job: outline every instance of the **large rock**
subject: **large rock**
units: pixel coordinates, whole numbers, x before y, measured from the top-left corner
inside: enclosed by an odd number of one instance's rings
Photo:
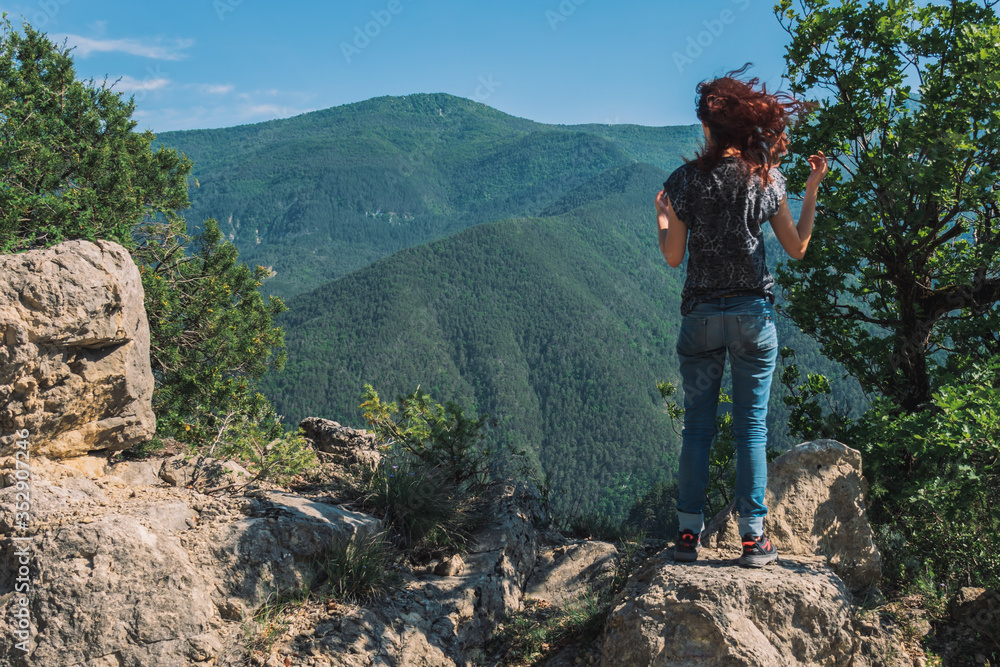
[[[696,563],[675,564],[669,548],[644,563],[617,600],[606,626],[602,664],[606,667],[692,667],[781,666],[804,665],[858,667],[871,664],[865,654],[861,635],[853,628],[850,596],[841,580],[816,557],[783,557],[777,565],[758,569],[735,568],[727,555],[704,548]]]
[[[768,508],[765,531],[779,550],[779,557],[787,555],[822,556],[853,592],[863,591],[877,584],[881,575],[881,560],[867,516],[865,500],[868,486],[862,475],[860,452],[833,440],[819,440],[798,445],[773,461],[769,466],[765,503]],[[733,506],[716,516],[706,529],[703,540],[707,545],[739,552],[741,547]]]
[[[31,454],[56,459],[82,455],[95,450],[121,450],[150,438],[156,429],[151,404],[153,381],[149,357],[149,335],[139,271],[127,251],[114,242],[75,240],[44,249],[0,257],[0,433],[0,457],[13,454],[17,430],[28,430]]]
[[[578,540],[544,548],[540,553],[533,572],[525,587],[525,595],[532,598],[559,605],[564,605],[589,589],[594,589],[606,584],[613,571],[619,553],[614,545],[596,540]]]
[[[263,491],[256,498],[210,498],[186,489],[145,487],[140,494],[135,487],[80,478],[66,478],[58,486],[36,479],[32,484],[30,621],[32,630],[31,651],[26,655],[15,647],[9,624],[0,634],[0,664],[16,666],[147,665],[166,667],[221,663],[227,655],[242,651],[243,623],[264,602],[305,585],[312,575],[315,560],[327,551],[332,541],[381,529],[378,519],[294,495]],[[15,579],[18,568],[17,544],[6,540],[0,547],[0,604],[5,618],[16,608]],[[0,490],[0,531],[9,534],[14,526],[14,486]]]
[[[305,438],[320,452],[331,454],[334,462],[342,464],[362,464],[373,468],[377,466],[381,459],[381,454],[377,448],[377,439],[374,433],[361,429],[356,429],[342,425],[335,421],[314,417],[302,419],[299,425]]]
[[[0,665],[63,667],[121,665],[169,667],[202,664],[230,666],[249,664],[246,643],[256,609],[312,582],[316,565],[333,541],[381,529],[378,520],[304,495],[260,489],[248,497],[209,497],[187,488],[127,485],[119,474],[95,480],[68,476],[56,484],[37,479],[32,486],[33,514],[30,525],[32,563],[30,609],[33,636],[29,655],[19,653],[9,627],[0,632]],[[442,575],[401,573],[403,583],[388,597],[359,606],[347,605],[333,618],[323,611],[304,634],[295,633],[283,639],[284,650],[327,657],[329,665],[470,665],[505,617],[521,609],[523,589],[538,558],[538,533],[532,524],[545,516],[536,491],[524,485],[497,483],[487,491],[490,521],[476,533],[466,552]],[[15,609],[16,543],[0,542],[0,614],[9,614]],[[0,490],[0,532],[11,533],[15,528],[14,486]]]

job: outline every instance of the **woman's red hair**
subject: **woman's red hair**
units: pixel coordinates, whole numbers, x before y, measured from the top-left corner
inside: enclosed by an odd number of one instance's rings
[[[739,79],[752,64],[748,63],[741,68],[716,79],[699,83],[696,89],[697,117],[710,129],[711,139],[696,156],[695,163],[700,170],[709,171],[715,167],[729,148],[736,148],[740,159],[749,166],[751,173],[759,175],[765,187],[769,181],[769,170],[778,164],[780,156],[787,152],[788,142],[786,128],[797,116],[812,107],[809,103],[800,101],[785,93],[768,94],[765,86],[755,77],[744,80]]]

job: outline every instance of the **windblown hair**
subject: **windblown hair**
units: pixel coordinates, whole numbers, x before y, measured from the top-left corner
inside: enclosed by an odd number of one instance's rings
[[[812,108],[813,104],[798,100],[786,93],[769,94],[764,85],[755,77],[744,80],[739,79],[752,64],[748,63],[741,68],[716,79],[700,82],[696,88],[697,117],[710,129],[711,139],[694,161],[699,170],[708,171],[715,167],[729,148],[738,149],[738,157],[750,168],[751,174],[759,175],[765,187],[769,182],[769,170],[780,162],[780,155],[786,154],[789,142],[785,129],[802,113]]]

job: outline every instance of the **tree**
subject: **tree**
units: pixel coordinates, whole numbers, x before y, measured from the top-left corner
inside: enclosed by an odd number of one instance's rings
[[[823,149],[835,163],[821,187],[815,231],[806,258],[777,271],[792,319],[857,379],[872,398],[870,409],[854,424],[835,413],[823,420],[816,401],[830,392],[825,378],[811,374],[789,397],[800,433],[830,432],[862,449],[874,501],[870,507],[884,547],[886,573],[898,582],[995,586],[1000,580],[1000,508],[993,500],[1000,491],[1000,341],[1000,209],[996,184],[1000,168],[1000,25],[991,1],[954,0],[940,4],[900,0],[882,2],[802,0],[794,10],[791,0],[781,0],[775,10],[792,39],[786,58],[793,93],[821,97],[819,109],[795,129],[790,151],[803,157]],[[803,183],[809,166],[801,163],[789,171],[789,181]],[[800,378],[794,365],[782,377],[790,385]]]
[[[805,156],[821,149],[833,158],[833,169],[821,187],[816,229],[804,260],[782,267],[777,279],[787,292],[787,310],[802,329],[821,343],[825,353],[858,378],[864,389],[892,399],[901,410],[912,411],[929,404],[937,373],[950,363],[953,371],[979,357],[1000,355],[998,300],[1000,296],[1000,192],[995,185],[1000,167],[1000,24],[990,2],[982,5],[966,0],[931,5],[910,0],[880,2],[804,0],[793,10],[791,0],[781,0],[775,10],[792,39],[786,58],[793,93],[822,96],[819,110],[795,130],[791,152]],[[801,163],[790,170],[791,181],[803,183],[809,167]]]
[[[0,32],[0,252],[17,252],[73,239],[106,239],[118,242],[132,253],[141,273],[151,337],[151,361],[156,382],[153,401],[160,435],[173,435],[213,452],[240,456],[262,471],[287,473],[276,468],[276,455],[296,470],[309,463],[296,436],[283,436],[280,421],[267,399],[254,388],[265,371],[283,364],[283,331],[273,326],[273,318],[286,308],[276,297],[265,303],[257,290],[268,271],[239,263],[235,246],[223,239],[214,220],[206,221],[203,232],[191,238],[178,211],[188,206],[187,181],[193,163],[167,147],[152,151],[152,132],[134,133],[134,101],[104,84],[77,80],[69,49],[55,45],[43,34],[24,24],[22,35],[3,16]]]
[[[235,245],[223,239],[216,222],[209,218],[200,233],[191,239],[164,225],[146,225],[138,237],[143,241],[137,253],[145,292],[146,311],[151,325],[151,361],[158,388],[153,400],[160,434],[177,436],[198,444],[213,443],[228,431],[238,431],[242,416],[254,414],[257,428],[273,439],[281,430],[267,400],[255,391],[255,383],[270,369],[280,370],[285,360],[282,329],[273,326],[273,318],[287,309],[280,299],[271,296],[266,304],[257,289],[268,272],[261,266],[253,269],[238,261]]]
[[[4,16],[0,25],[0,252],[7,253],[52,245],[68,239],[110,239],[134,250],[132,232],[138,223],[157,214],[176,217],[176,210],[188,207],[187,180],[192,164],[188,159],[167,148],[151,151],[152,132],[135,133],[134,102],[103,84],[77,80],[68,48],[57,46],[26,24],[21,35]]]

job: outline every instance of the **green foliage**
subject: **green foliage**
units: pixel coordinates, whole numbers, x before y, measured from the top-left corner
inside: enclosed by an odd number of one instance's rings
[[[990,5],[964,0],[941,4],[905,0],[865,3],[806,0],[795,10],[790,0],[782,0],[776,9],[791,37],[786,59],[793,93],[820,95],[820,109],[794,131],[791,153],[802,157],[822,150],[833,159],[830,175],[821,183],[816,227],[805,259],[783,266],[776,278],[787,291],[787,309],[798,325],[823,345],[824,352],[858,378],[866,392],[876,392],[912,412],[928,404],[943,359],[955,351],[968,356],[1000,354],[996,332],[1000,327],[1000,226],[1000,191],[995,186],[1000,167],[1000,21]],[[789,170],[789,183],[803,183],[809,168],[802,159]]]
[[[820,110],[795,130],[791,152],[802,157],[823,149],[835,163],[821,187],[816,227],[806,259],[781,268],[777,279],[787,290],[788,311],[805,332],[821,343],[825,354],[842,364],[874,398],[867,413],[854,423],[818,406],[827,393],[826,378],[810,374],[803,385],[794,365],[785,378],[792,389],[793,431],[838,434],[863,452],[872,489],[871,513],[887,555],[886,571],[894,584],[997,585],[998,514],[990,501],[997,492],[997,369],[1000,365],[1000,276],[1000,192],[995,186],[1000,165],[1000,41],[1000,22],[991,4],[961,0],[940,4],[905,0],[867,3],[805,0],[794,10],[790,0],[782,0],[776,9],[792,39],[786,58],[793,92],[821,95]],[[802,182],[808,169],[801,161],[790,172],[790,182]]]
[[[818,373],[808,373],[804,384],[797,384],[801,377],[794,350],[786,346],[780,349],[780,356],[783,368],[779,378],[788,391],[782,398],[785,405],[791,408],[789,416],[789,432],[804,441],[819,439],[843,439],[845,430],[853,424],[849,406],[841,405],[833,395],[831,383],[826,376]]]
[[[557,517],[553,523],[553,527],[574,537],[583,538],[590,538],[612,542],[624,539],[628,532],[619,519],[599,511],[594,511],[562,517]]]
[[[283,433],[269,440],[263,428],[257,423],[249,423],[249,416],[245,413],[240,416],[242,425],[229,428],[227,439],[219,448],[220,457],[224,459],[233,459],[243,462],[253,476],[243,487],[258,481],[265,480],[284,485],[301,475],[317,464],[316,454],[312,446],[303,436],[301,432]],[[271,419],[271,408],[265,401],[258,401],[264,419]]]
[[[308,463],[308,452],[299,438],[283,436],[280,424],[264,395],[254,392],[255,383],[265,371],[282,365],[282,331],[272,326],[273,318],[285,308],[276,298],[264,304],[257,290],[268,271],[238,263],[235,245],[223,240],[215,221],[207,221],[202,232],[192,238],[182,232],[183,224],[175,211],[188,205],[187,178],[193,163],[169,149],[152,150],[153,134],[133,132],[134,101],[105,86],[77,80],[68,49],[57,46],[26,24],[20,33],[4,18],[0,26],[0,178],[0,252],[14,252],[74,239],[110,239],[129,249],[140,268],[151,335],[151,358],[156,384],[154,402],[160,436],[174,436],[214,452],[219,446],[273,478],[288,477]]]
[[[997,360],[977,365],[946,382],[932,394],[932,408],[915,413],[900,413],[897,406],[887,399],[880,399],[849,434],[866,454],[867,473],[873,481],[872,495],[877,501],[873,507],[873,518],[900,539],[891,552],[896,565],[889,572],[896,582],[912,580],[929,567],[940,581],[951,586],[971,585],[996,587],[1000,582],[1000,508],[995,501],[1000,490],[1000,364]],[[900,462],[905,466],[904,474],[899,474]]]
[[[625,518],[624,525],[626,530],[643,533],[654,539],[671,540],[677,536],[678,530],[678,521],[676,505],[678,496],[678,485],[675,479],[668,482],[659,482],[653,486],[634,502]]]
[[[397,557],[385,533],[358,533],[347,539],[334,539],[329,548],[317,562],[320,572],[325,576],[326,586],[330,597],[339,601],[361,602],[384,594],[399,583]]]
[[[45,35],[25,24],[21,33],[4,16],[0,26],[0,154],[0,253],[11,253],[74,239],[109,239],[133,249],[132,232],[138,223],[157,214],[173,217],[176,209],[187,207],[187,178],[192,163],[172,150],[151,151],[152,133],[134,133],[134,102],[103,84],[77,80],[69,49],[55,45]]]
[[[663,174],[645,165],[627,168],[629,196],[589,203],[586,210],[547,220],[513,220],[478,226],[443,241],[405,251],[289,302],[290,310],[279,318],[288,342],[289,361],[283,373],[266,378],[265,391],[291,420],[319,413],[343,423],[358,423],[357,391],[367,381],[389,396],[412,392],[417,383],[430,395],[453,397],[456,402],[496,416],[498,427],[485,431],[485,442],[495,453],[524,451],[527,466],[550,474],[553,502],[565,510],[578,504],[581,511],[601,510],[601,499],[618,473],[631,473],[635,490],[671,475],[676,439],[655,403],[654,378],[677,374],[672,351],[680,280],[664,268],[641,220],[649,205],[643,193],[664,180]],[[607,511],[620,517],[635,498],[609,497]]]
[[[403,548],[450,546],[464,545],[469,506],[468,497],[461,493],[452,476],[444,469],[406,455],[385,456],[376,467],[362,470],[355,490],[364,507],[380,516],[392,529],[397,543]]]
[[[238,261],[235,246],[222,238],[215,221],[207,220],[203,231],[191,240],[165,225],[147,228],[141,237],[142,245],[136,252],[146,297],[146,309],[151,331],[151,362],[157,386],[153,401],[160,435],[176,437],[194,445],[214,449],[220,443],[227,443],[228,452],[276,473],[274,457],[281,451],[291,467],[278,475],[286,477],[306,464],[306,448],[293,439],[283,438],[280,422],[267,399],[255,390],[256,381],[268,370],[280,368],[284,362],[282,330],[273,326],[273,318],[286,308],[275,296],[265,303],[257,290],[267,273],[260,267],[253,269]],[[261,443],[270,443],[278,438],[278,444],[263,450]]]
[[[384,403],[370,384],[364,386],[363,416],[380,439],[389,446],[397,446],[429,466],[438,467],[447,472],[455,486],[481,487],[489,481],[489,463],[492,452],[484,443],[483,431],[490,421],[488,415],[472,418],[465,416],[464,410],[452,400],[443,405],[434,403],[429,394],[421,393],[419,387],[409,396],[399,396],[398,403]]]

